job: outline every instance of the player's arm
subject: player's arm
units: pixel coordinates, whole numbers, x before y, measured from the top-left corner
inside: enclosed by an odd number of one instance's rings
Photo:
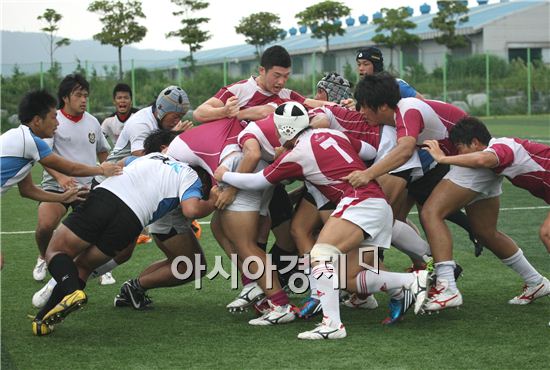
[[[103,163],[107,158],[109,154],[109,152],[107,151],[104,151],[97,153],[97,158],[99,162],[99,163]]]
[[[354,187],[365,185],[369,182],[403,165],[414,153],[416,149],[416,138],[411,136],[403,136],[397,140],[397,144],[384,158],[367,169],[362,171],[354,171],[342,179],[349,181],[348,182]]]
[[[208,200],[204,200],[200,198],[195,197],[189,198],[180,202],[182,212],[184,216],[190,219],[196,219],[205,217],[212,213],[215,209],[215,203],[216,197],[211,196]]]
[[[111,131],[109,126],[108,125],[108,118],[106,118],[101,124],[101,129],[102,133],[106,139],[112,142]]]
[[[112,163],[104,162],[99,166],[90,166],[81,163],[70,161],[54,153],[41,159],[40,162],[45,168],[56,180],[62,174],[77,177],[94,176],[98,175],[107,176],[113,176],[121,173],[121,168],[117,165]],[[51,173],[52,169],[59,173]]]
[[[325,101],[317,100],[309,98],[306,98],[303,103],[305,105],[311,108],[315,108],[324,106],[325,105],[336,105],[337,103]]]
[[[230,172],[225,166],[219,166],[216,170],[214,175],[217,181],[222,181],[231,185],[239,189],[255,191],[256,190],[263,190],[273,185],[267,180],[262,171],[254,173],[244,173]]]
[[[261,157],[260,145],[256,139],[250,138],[243,143],[243,157],[239,164],[236,172],[241,173],[250,173],[256,168]],[[232,186],[224,189],[220,194],[216,203],[216,207],[222,210],[233,202],[239,189]]]
[[[59,194],[45,191],[35,185],[32,180],[31,174],[30,173],[22,179],[18,184],[19,193],[23,197],[35,200],[41,202],[70,203],[76,200],[83,200],[88,191],[84,189],[79,189],[75,187],[70,188],[62,194]]]
[[[239,111],[237,115],[237,119],[243,120],[254,121],[266,118],[266,117],[274,112],[277,106],[275,103],[268,103],[268,104],[252,107],[245,109]]]
[[[228,117],[236,117],[239,112],[238,98],[234,96],[228,98],[225,103],[221,100],[215,97],[210,98],[205,102],[201,104],[198,108],[194,110],[193,117],[196,121],[201,122],[207,122]]]
[[[190,219],[195,219],[205,217],[214,211],[218,195],[218,190],[217,186],[213,187],[210,192],[208,200],[203,200],[202,185],[201,179],[197,179],[194,183],[181,194],[180,201],[181,210],[184,216]]]
[[[320,113],[311,118],[310,122],[310,126],[315,129],[322,128],[330,128],[330,123],[329,119],[327,115],[323,113]]]
[[[437,140],[426,140],[423,144],[425,145],[424,150],[427,150],[437,163],[455,165],[463,167],[476,168],[493,168],[499,165],[499,161],[497,155],[491,151],[482,151],[464,154],[460,155],[448,156],[442,151]]]
[[[377,155],[377,151],[375,147],[374,147],[370,144],[364,141],[360,140],[360,147],[358,151],[359,157],[365,162],[375,159]]]

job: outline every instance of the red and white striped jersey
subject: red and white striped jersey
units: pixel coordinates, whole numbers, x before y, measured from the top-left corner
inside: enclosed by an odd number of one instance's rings
[[[516,138],[494,138],[490,140],[489,145],[485,150],[494,153],[498,159],[498,166],[492,169],[496,173],[505,176],[515,185],[526,190],[537,197],[542,198],[546,203],[550,204],[550,147],[542,144]]]
[[[220,157],[227,146],[233,145],[237,146],[237,138],[239,134],[243,129],[240,121],[235,118],[225,118],[194,127],[180,134],[177,138],[172,141],[167,152],[168,155],[180,161],[187,163],[192,166],[198,166],[209,172],[212,176],[220,162]]]
[[[374,181],[355,189],[346,181],[342,180],[343,177],[356,170],[365,170],[366,166],[358,155],[362,145],[361,141],[335,130],[325,129],[313,129],[302,134],[293,149],[281,155],[278,159],[263,170],[264,177],[271,183],[275,184],[286,179],[305,179],[318,188],[321,193],[337,205],[343,197],[360,198],[385,198],[384,194],[378,183]]]
[[[228,99],[234,96],[238,98],[238,104],[241,110],[270,103],[274,103],[279,105],[286,101],[292,100],[303,104],[305,100],[303,96],[289,89],[283,88],[278,94],[274,94],[261,88],[257,83],[254,76],[252,76],[246,80],[242,80],[222,88],[213,96],[220,100],[225,104]]]
[[[282,145],[277,134],[277,130],[273,119],[274,115],[270,114],[269,116],[261,120],[254,122],[250,122],[239,135],[238,142],[241,148],[248,139],[256,139],[260,145],[261,155],[261,159],[267,162],[274,162],[275,148]]]
[[[415,98],[405,98],[400,100],[395,111],[395,121],[398,141],[401,137],[411,136],[417,139],[417,145],[421,145],[426,140],[438,140],[441,148],[447,155],[452,155],[457,154],[456,148],[449,139],[449,132],[460,119],[466,117],[467,113],[455,106],[444,102],[432,100],[423,100]]]
[[[319,114],[325,114],[329,121],[329,128],[343,132],[351,136],[368,143],[378,150],[380,142],[381,130],[381,126],[373,126],[369,125],[360,112],[355,111],[336,105],[326,105],[326,106],[315,108],[309,111],[310,119]]]

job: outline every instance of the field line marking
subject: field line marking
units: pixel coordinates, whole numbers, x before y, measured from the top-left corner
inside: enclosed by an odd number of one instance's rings
[[[517,207],[505,208],[501,208],[500,211],[513,211],[528,210],[549,209],[550,209],[550,206],[537,206],[533,207]],[[34,231],[13,231],[9,232],[0,232],[1,235],[7,235],[26,234],[30,234],[36,232]],[[204,225],[209,225],[211,221],[199,221],[199,224]],[[418,214],[418,212],[410,212],[410,214]]]

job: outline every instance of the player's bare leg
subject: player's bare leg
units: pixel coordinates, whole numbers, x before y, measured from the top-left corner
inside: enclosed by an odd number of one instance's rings
[[[485,199],[466,206],[466,211],[471,223],[474,232],[480,241],[489,249],[506,265],[520,275],[524,282],[523,292],[509,301],[510,304],[521,305],[529,304],[536,299],[550,294],[550,282],[537,271],[529,262],[523,254],[523,252],[509,236],[497,230],[497,224],[500,205],[499,198],[495,197],[489,199]]]

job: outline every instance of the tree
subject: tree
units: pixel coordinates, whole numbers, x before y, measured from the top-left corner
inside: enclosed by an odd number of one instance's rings
[[[465,3],[461,1],[438,1],[437,4],[439,10],[437,14],[432,20],[429,26],[431,28],[442,33],[443,34],[435,38],[436,42],[446,46],[450,49],[460,48],[466,46],[468,43],[465,36],[456,34],[456,27],[457,25],[468,21],[469,17],[467,15],[468,11],[467,2]]]
[[[278,15],[267,12],[258,12],[260,13],[255,13],[241,19],[239,25],[234,28],[236,32],[245,36],[246,37],[245,42],[255,47],[257,56],[259,58],[263,50],[262,50],[264,46],[278,39],[283,31],[282,29],[277,27],[280,23],[280,19]]]
[[[347,16],[351,13],[351,9],[345,5],[335,1],[327,0],[311,6],[296,15],[299,24],[304,25],[310,28],[312,32],[312,37],[321,39],[325,39],[326,52],[329,52],[329,37],[336,35],[342,35],[346,33],[339,18]]]
[[[119,71],[119,78],[121,81],[123,77],[122,62],[122,48],[129,44],[141,41],[145,36],[147,32],[146,27],[140,25],[136,22],[135,18],[146,18],[141,8],[141,1],[129,0],[124,3],[121,1],[98,0],[91,3],[87,10],[101,15],[100,21],[104,24],[100,33],[94,35],[93,38],[103,44],[112,45],[118,49]]]
[[[43,14],[37,17],[38,20],[45,20],[48,25],[40,30],[49,34],[48,39],[49,37],[50,48],[49,52],[50,56],[50,69],[53,70],[54,68],[54,52],[59,48],[63,46],[67,46],[70,44],[70,40],[67,38],[62,38],[55,42],[55,35],[59,28],[56,24],[62,19],[62,15],[58,13],[53,9],[47,8]]]
[[[386,46],[390,48],[390,68],[393,64],[393,51],[396,46],[402,47],[403,45],[416,44],[421,40],[418,36],[408,33],[407,30],[416,28],[416,23],[406,19],[410,16],[406,7],[401,7],[396,9],[391,9],[385,8],[381,9],[382,17],[373,20],[373,23],[378,26],[375,30],[376,34],[372,39],[372,41],[380,45]],[[388,31],[384,34],[381,32]]]
[[[210,39],[211,35],[206,31],[200,30],[199,26],[203,23],[207,22],[211,19],[203,17],[195,18],[190,18],[190,14],[191,12],[207,8],[210,3],[198,0],[170,0],[175,4],[182,8],[182,10],[171,13],[175,16],[185,15],[181,22],[182,28],[178,30],[169,32],[166,36],[169,37],[178,37],[183,45],[187,45],[189,49],[189,56],[183,59],[190,61],[192,71],[195,67],[195,61],[193,57],[193,53],[201,49],[203,43]]]

